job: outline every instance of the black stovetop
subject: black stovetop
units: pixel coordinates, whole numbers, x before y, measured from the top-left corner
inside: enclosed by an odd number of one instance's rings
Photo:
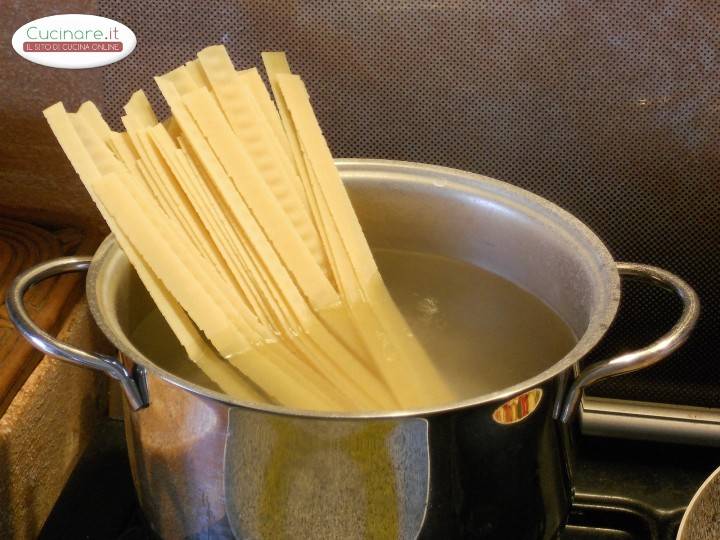
[[[611,539],[616,540],[670,540],[675,538],[684,509],[699,486],[720,463],[720,449],[705,448],[648,442],[582,437],[578,441],[578,451],[575,471],[576,497],[567,527],[559,540]],[[80,461],[41,533],[40,540],[112,539],[147,540],[153,538],[138,506],[132,484],[121,422],[109,420],[102,424]]]

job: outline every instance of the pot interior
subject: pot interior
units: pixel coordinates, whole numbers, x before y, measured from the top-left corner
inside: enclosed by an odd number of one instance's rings
[[[618,279],[613,260],[599,240],[575,218],[542,199],[504,183],[466,173],[421,165],[359,160],[339,163],[354,205],[388,287],[416,333],[463,400],[476,402],[536,385],[573,364],[595,344],[612,320],[618,301]],[[99,249],[88,280],[88,297],[98,324],[123,353],[173,382],[197,392],[215,394],[216,386],[190,361],[157,310],[128,261],[111,239]]]

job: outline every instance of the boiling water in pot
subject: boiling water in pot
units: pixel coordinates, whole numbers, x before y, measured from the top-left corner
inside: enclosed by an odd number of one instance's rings
[[[558,361],[574,346],[576,339],[569,327],[542,301],[504,278],[468,263],[440,256],[406,251],[380,249],[374,252],[381,273],[392,295],[412,328],[460,399],[467,399],[517,383],[538,373]],[[144,317],[131,335],[134,345],[156,364],[182,378],[213,389],[218,389],[186,356],[159,312],[153,310]]]
[[[574,347],[576,340],[571,330],[558,315],[539,299],[504,278],[466,262],[435,255],[393,250],[377,250],[375,256],[385,283],[414,331],[462,400],[517,383],[536,374],[555,363]]]

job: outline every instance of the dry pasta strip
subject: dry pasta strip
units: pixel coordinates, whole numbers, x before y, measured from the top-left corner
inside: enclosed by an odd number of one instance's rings
[[[222,391],[241,400],[274,402],[297,409],[328,410],[380,410],[421,407],[451,401],[454,396],[408,326],[385,287],[316,118],[302,80],[292,73],[284,53],[262,53],[275,104],[255,68],[237,71],[222,45],[200,50],[197,58],[155,79],[172,115],[160,122],[142,90],[132,95],[121,118],[126,131],[113,132],[92,102],[83,103],[76,113],[67,113],[61,103],[48,108],[44,113],[60,144],[158,308],[190,358]]]

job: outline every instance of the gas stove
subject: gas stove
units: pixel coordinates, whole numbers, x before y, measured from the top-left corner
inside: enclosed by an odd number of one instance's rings
[[[720,453],[717,449],[628,440],[579,437],[575,470],[576,497],[567,526],[558,540],[612,539],[617,540],[674,540],[685,508],[700,484],[720,463]],[[144,519],[133,488],[125,446],[122,421],[107,420],[99,428],[48,519],[40,536],[41,540],[89,539],[148,540],[155,538]]]

